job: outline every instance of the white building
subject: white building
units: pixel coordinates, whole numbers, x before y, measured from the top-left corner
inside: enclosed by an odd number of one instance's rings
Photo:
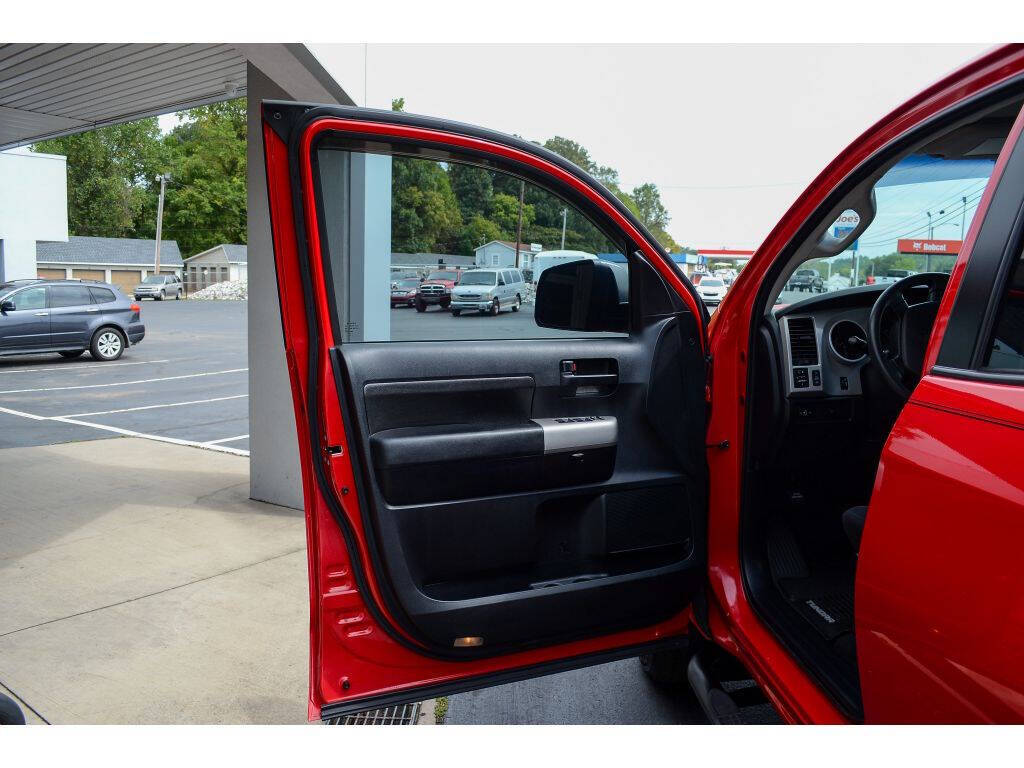
[[[188,291],[200,290],[216,282],[247,280],[247,246],[243,244],[221,244],[184,259],[185,271],[184,280]]]
[[[37,243],[41,241],[68,241],[66,160],[64,156],[34,153],[24,147],[0,152],[0,281],[37,277]]]
[[[516,258],[517,251],[515,242],[493,240],[475,249],[475,264],[479,267],[517,267],[525,269],[531,269],[535,255],[542,251],[543,246],[537,243],[527,244],[521,243],[518,251],[519,257],[518,264]]]

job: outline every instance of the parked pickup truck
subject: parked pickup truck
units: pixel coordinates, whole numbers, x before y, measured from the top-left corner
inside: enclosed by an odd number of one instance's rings
[[[431,272],[425,281],[420,283],[416,296],[415,305],[417,312],[425,312],[429,305],[439,305],[442,309],[447,310],[451,303],[452,290],[462,275],[462,269],[445,269]]]
[[[825,290],[823,282],[821,277],[817,270],[811,269],[797,269],[790,278],[787,284],[787,290],[791,291],[795,290],[817,292],[819,293]]]

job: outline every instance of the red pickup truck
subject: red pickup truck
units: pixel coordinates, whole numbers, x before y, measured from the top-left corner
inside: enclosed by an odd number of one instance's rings
[[[352,713],[639,655],[655,680],[688,683],[711,721],[756,721],[768,708],[787,723],[1024,722],[1024,569],[1020,568],[1024,513],[1024,45],[996,48],[937,82],[866,130],[802,192],[750,260],[711,319],[692,285],[635,216],[597,180],[562,158],[524,140],[446,120],[348,107],[266,103],[263,135],[285,341],[290,362],[307,519],[310,591],[309,716],[331,720]],[[481,165],[550,194],[613,240],[607,251],[627,254],[628,284],[602,259],[547,268],[538,283],[530,327],[516,339],[341,343],[330,266],[344,257],[326,247],[323,194],[342,185],[317,184],[324,152],[371,152],[435,163]],[[846,268],[856,240],[860,260],[883,258],[903,234],[924,228],[936,204],[965,222],[966,235],[951,274],[923,271],[890,284],[853,285],[783,305],[777,299],[796,269]],[[840,237],[834,223],[852,209],[860,223]],[[436,284],[439,304],[454,274]]]
[[[425,281],[420,284],[417,290],[415,304],[417,312],[425,312],[428,306],[439,305],[442,310],[447,310],[451,303],[452,290],[462,275],[462,269],[440,269],[430,273]]]

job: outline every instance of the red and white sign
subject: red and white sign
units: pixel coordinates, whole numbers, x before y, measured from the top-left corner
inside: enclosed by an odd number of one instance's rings
[[[914,239],[899,239],[897,251],[902,254],[945,254],[954,255],[959,253],[962,241],[956,240]]]

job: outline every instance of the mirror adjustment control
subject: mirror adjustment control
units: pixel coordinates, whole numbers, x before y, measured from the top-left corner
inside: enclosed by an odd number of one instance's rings
[[[795,388],[809,388],[809,382],[808,369],[805,367],[797,367],[793,369],[793,379]]]

